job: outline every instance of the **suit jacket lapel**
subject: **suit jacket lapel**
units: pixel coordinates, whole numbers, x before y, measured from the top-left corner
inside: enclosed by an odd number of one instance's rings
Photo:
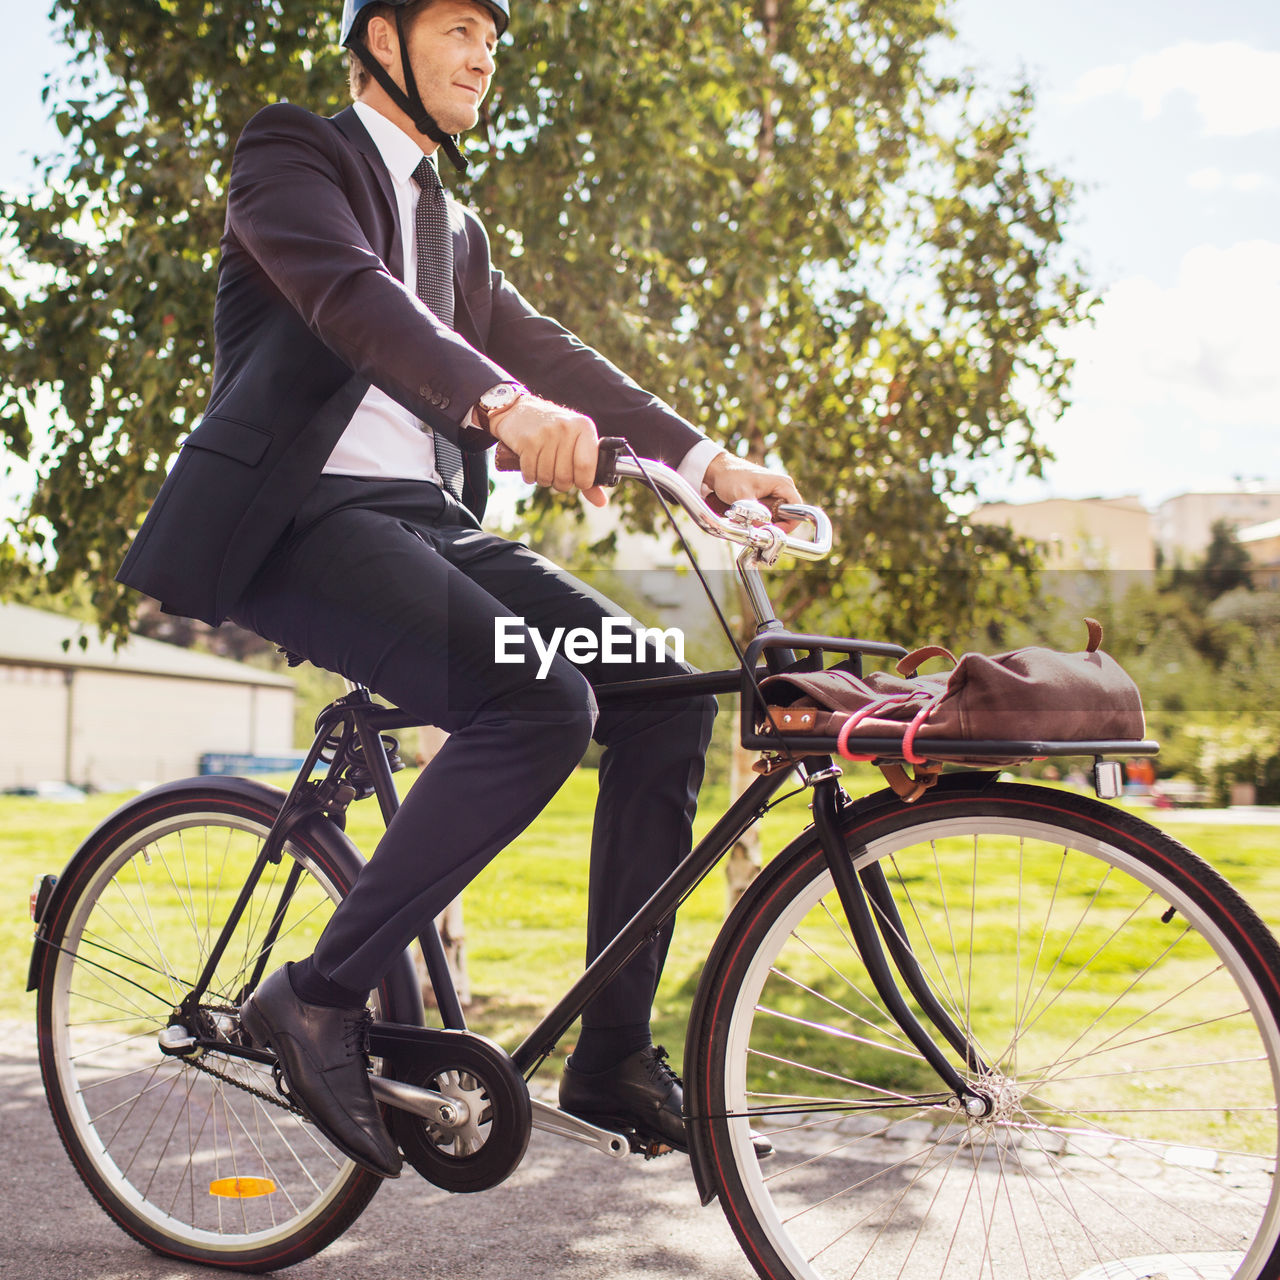
[[[399,226],[397,203],[390,176],[375,143],[352,107],[347,107],[331,119],[365,159],[375,178],[390,217],[390,225],[394,228]],[[389,269],[400,278],[405,278],[400,237],[393,235],[384,257]]]
[[[460,209],[455,209],[450,219],[453,233],[453,271],[455,304],[454,321],[455,329],[474,345],[480,346],[479,330],[467,300],[468,294],[466,273],[469,265],[470,240],[467,234],[466,223]]]
[[[398,228],[398,207],[390,177],[376,145],[353,108],[349,107],[330,118],[362,155],[373,172],[391,218],[390,225]],[[455,328],[470,341],[479,345],[479,329],[467,304],[466,273],[470,247],[464,218],[458,208],[451,210],[450,222],[453,238],[454,256]],[[385,257],[389,269],[401,279],[405,278],[400,236],[393,236]]]

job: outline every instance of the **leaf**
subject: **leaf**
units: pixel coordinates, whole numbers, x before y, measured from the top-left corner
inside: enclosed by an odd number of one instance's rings
[[[1034,102],[1021,88],[1000,99],[968,75],[936,76],[929,48],[952,37],[942,0],[796,0],[772,11],[737,3],[656,4],[656,0],[543,0],[523,8],[499,51],[499,71],[457,193],[483,212],[497,260],[528,296],[735,452],[790,469],[805,496],[830,508],[841,554],[830,565],[796,576],[787,608],[811,607],[837,629],[888,630],[906,639],[1005,615],[1024,599],[1029,550],[957,518],[951,500],[967,488],[962,463],[1016,438],[1019,465],[1033,472],[1045,456],[1026,405],[1063,406],[1071,367],[1054,344],[1089,309],[1082,278],[1061,252],[1071,184],[1032,165],[1026,148]],[[2,217],[17,251],[6,256],[22,286],[0,294],[0,403],[39,387],[55,406],[23,537],[28,554],[49,554],[61,579],[91,578],[101,615],[119,621],[126,606],[110,578],[179,440],[202,412],[211,373],[215,257],[234,142],[255,109],[282,98],[328,113],[345,104],[345,71],[329,0],[166,0],[142,5],[56,0],[72,68],[48,99],[67,148],[39,195],[11,200]],[[16,449],[33,450],[14,417],[0,427]]]

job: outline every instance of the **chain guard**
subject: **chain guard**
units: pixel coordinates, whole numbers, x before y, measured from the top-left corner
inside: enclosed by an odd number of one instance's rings
[[[465,1102],[471,1114],[467,1122],[457,1128],[445,1128],[411,1112],[392,1107],[387,1109],[389,1128],[409,1164],[429,1182],[450,1192],[468,1193],[486,1190],[504,1181],[519,1164],[527,1148],[532,1126],[532,1109],[525,1080],[502,1049],[484,1037],[463,1031],[405,1028],[392,1045],[379,1043],[378,1030],[390,1030],[389,1023],[375,1026],[373,1051],[383,1056],[383,1074],[399,1081],[430,1089]]]

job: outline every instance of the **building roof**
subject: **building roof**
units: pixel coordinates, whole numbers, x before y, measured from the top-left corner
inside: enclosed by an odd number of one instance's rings
[[[1274,489],[1252,488],[1244,487],[1231,490],[1191,490],[1172,495],[1164,500],[1160,505],[1165,505],[1187,499],[1220,498],[1234,498],[1248,497],[1274,499],[1280,498],[1280,492]]]
[[[1092,496],[1079,498],[1051,497],[1021,502],[990,502],[978,504],[977,511],[989,511],[994,509],[1025,510],[1053,507],[1076,508],[1103,507],[1147,514],[1147,510],[1139,495],[1117,495],[1112,497]]]
[[[95,625],[24,605],[7,603],[0,604],[0,664],[18,664],[69,669],[89,669],[292,689],[294,683],[285,676],[220,657],[135,635],[118,649],[100,638]]]

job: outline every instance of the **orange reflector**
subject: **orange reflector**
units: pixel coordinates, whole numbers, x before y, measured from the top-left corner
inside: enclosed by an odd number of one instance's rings
[[[273,1194],[277,1186],[271,1179],[251,1177],[229,1177],[215,1180],[209,1184],[210,1195],[226,1198],[251,1198]]]

